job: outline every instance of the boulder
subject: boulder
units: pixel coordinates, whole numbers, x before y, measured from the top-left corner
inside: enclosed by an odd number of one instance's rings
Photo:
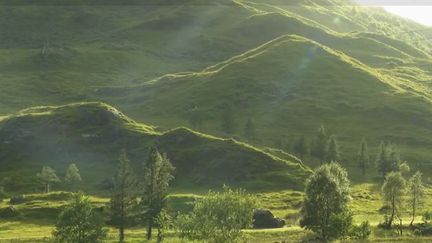
[[[266,209],[257,209],[254,211],[253,220],[253,226],[255,229],[276,228],[280,228],[284,226],[286,222],[282,219],[276,217],[272,214],[270,210]]]

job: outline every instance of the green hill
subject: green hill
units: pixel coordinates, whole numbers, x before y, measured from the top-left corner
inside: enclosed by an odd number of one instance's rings
[[[311,171],[296,159],[287,160],[249,145],[230,139],[223,139],[195,132],[185,128],[179,128],[161,133],[150,126],[135,122],[112,107],[102,103],[80,103],[58,107],[39,107],[27,109],[2,119],[0,123],[0,164],[3,168],[0,177],[9,179],[7,189],[32,191],[36,186],[36,172],[44,165],[53,166],[61,176],[70,163],[76,163],[81,169],[82,175],[89,190],[101,189],[102,183],[113,176],[117,163],[117,159],[122,149],[125,149],[138,172],[145,160],[148,147],[155,143],[161,151],[167,154],[176,169],[176,187],[193,184],[196,188],[218,186],[224,183],[255,189],[271,187],[292,188],[301,189],[305,178]]]
[[[286,150],[295,138],[303,134],[310,138],[322,123],[341,140],[345,166],[354,165],[353,158],[362,137],[367,137],[373,152],[381,140],[391,140],[400,146],[403,159],[410,160],[415,167],[432,171],[428,149],[431,143],[431,86],[432,74],[431,47],[432,29],[387,13],[378,8],[361,7],[347,0],[293,1],[280,0],[156,1],[115,0],[105,1],[44,1],[0,1],[0,115],[15,113],[27,107],[42,105],[60,105],[75,102],[100,100],[114,105],[134,119],[167,129],[190,125],[191,110],[197,109],[205,121],[200,131],[225,137],[220,128],[220,116],[229,105],[236,110],[237,131],[231,136],[244,141],[242,128],[249,117],[254,120],[259,138],[255,143],[262,147],[275,146]]]

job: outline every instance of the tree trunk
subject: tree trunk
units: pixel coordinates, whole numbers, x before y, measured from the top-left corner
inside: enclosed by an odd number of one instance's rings
[[[366,172],[366,170],[365,165],[362,165],[362,175],[365,176]]]
[[[119,228],[119,242],[122,243],[124,242],[124,227],[122,224]]]
[[[147,228],[147,240],[150,240],[152,236],[152,220],[149,220]]]
[[[413,200],[412,209],[412,220],[411,220],[410,224],[411,228],[413,225],[414,219],[415,221],[416,207],[416,196],[414,192],[413,198],[414,196]]]
[[[50,184],[48,183],[46,183],[46,193],[49,193],[50,191]]]
[[[392,213],[389,220],[388,225],[389,228],[391,228],[393,220],[394,220],[395,212],[395,199],[393,194],[392,199]]]

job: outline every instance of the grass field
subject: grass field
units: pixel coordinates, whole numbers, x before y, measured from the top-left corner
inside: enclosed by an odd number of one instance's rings
[[[49,241],[57,216],[61,209],[65,205],[70,194],[66,193],[55,192],[50,194],[34,194],[28,195],[25,203],[14,205],[21,214],[15,218],[9,219],[0,219],[0,242],[40,242]],[[302,242],[315,239],[313,233],[303,230],[298,226],[299,210],[303,193],[296,191],[289,190],[287,191],[253,193],[257,196],[261,207],[269,208],[277,216],[286,219],[286,227],[279,229],[255,230],[244,230],[246,242]],[[395,231],[382,230],[377,228],[377,224],[383,220],[383,216],[377,211],[383,206],[380,194],[380,187],[375,184],[357,184],[352,187],[352,199],[350,206],[354,215],[354,224],[367,220],[371,223],[373,231],[370,242],[424,242],[432,240],[432,238],[415,236],[411,231],[405,229],[404,236],[398,236]],[[170,194],[169,207],[173,210],[188,212],[195,197],[199,197],[203,192],[198,194],[174,193]],[[133,228],[126,231],[128,242],[145,242],[145,228]],[[427,187],[425,202],[421,209],[432,209],[432,189]],[[91,197],[92,203],[97,207],[101,207],[107,203],[109,199],[102,197]],[[172,229],[167,234],[166,242],[185,242],[178,238]],[[110,228],[108,242],[116,242],[116,229]],[[405,210],[403,219],[405,224],[409,224],[410,219],[409,212]],[[7,199],[0,204],[0,209],[9,206]],[[417,217],[415,222],[421,222],[421,217]]]

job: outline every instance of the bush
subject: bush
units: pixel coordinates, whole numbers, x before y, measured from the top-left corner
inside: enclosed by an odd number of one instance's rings
[[[103,227],[103,219],[101,215],[91,204],[89,198],[79,193],[73,197],[71,202],[61,213],[55,229],[53,233],[56,242],[73,243],[93,243],[102,242],[106,239],[107,232]]]
[[[427,211],[423,213],[422,218],[425,223],[428,223],[432,218],[432,212],[428,211]]]
[[[20,195],[16,195],[11,197],[10,200],[10,204],[21,204],[26,202],[26,196],[22,194]]]
[[[15,207],[11,206],[4,208],[0,210],[0,218],[14,218],[19,216],[20,214],[20,213]]]
[[[7,195],[9,194],[5,193],[4,189],[5,188],[0,186],[0,202],[4,202],[2,201],[9,196]]]
[[[353,225],[353,226],[350,233],[351,238],[360,240],[364,240],[368,239],[371,233],[371,230],[370,225],[368,221],[363,221],[359,226],[355,225]]]
[[[428,223],[420,223],[422,224],[415,225],[414,232],[414,234],[423,236],[428,235],[432,235],[432,224]]]
[[[256,203],[254,198],[247,194],[242,190],[234,191],[225,186],[223,192],[214,192],[210,191],[203,199],[197,201],[193,210],[190,214],[182,215],[178,216],[177,224],[181,237],[186,238],[191,241],[204,241],[210,243],[216,243],[225,242],[223,243],[236,242],[242,235],[241,230],[252,226],[252,217]]]

